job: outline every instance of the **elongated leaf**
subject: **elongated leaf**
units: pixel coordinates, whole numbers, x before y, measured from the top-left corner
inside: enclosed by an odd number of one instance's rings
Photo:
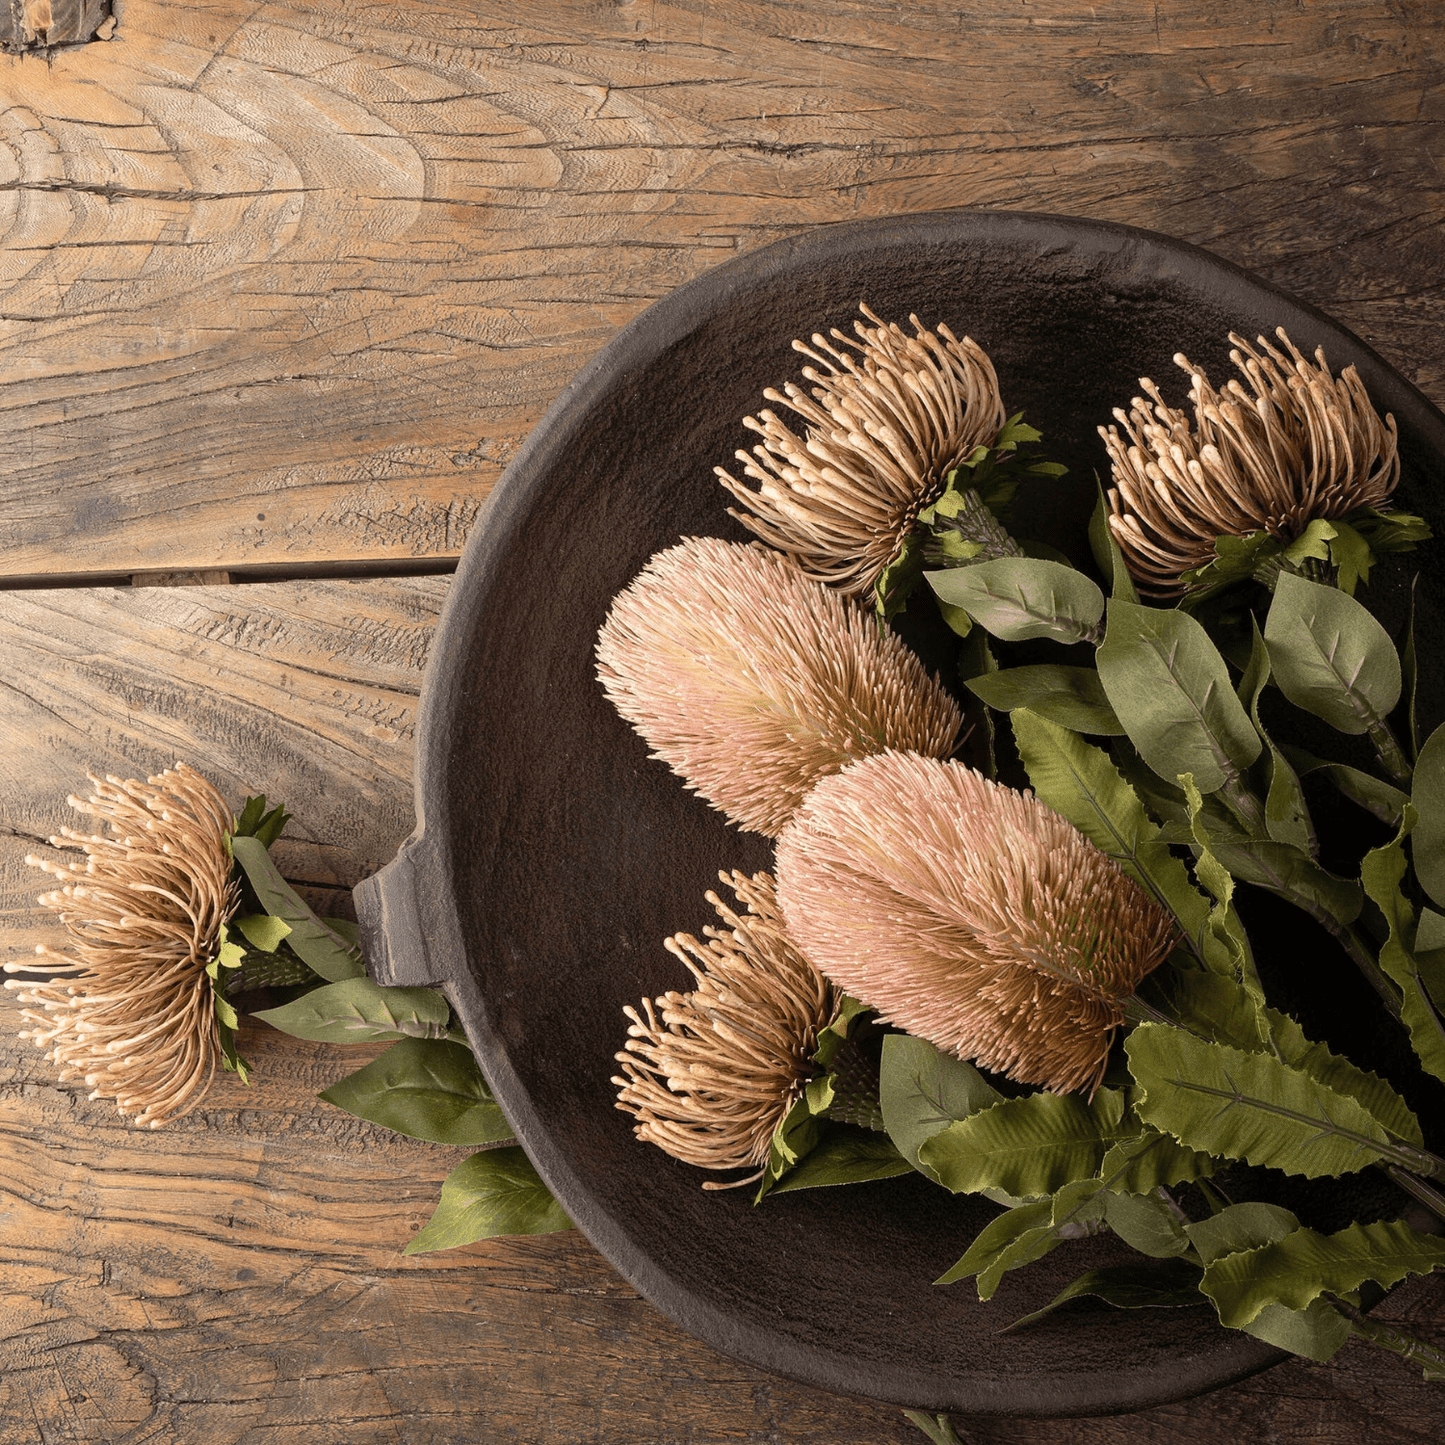
[[[1131,1071],[1146,1096],[1135,1105],[1144,1121],[1201,1151],[1311,1178],[1352,1172],[1377,1162],[1413,1163],[1413,1152],[1393,1141],[1384,1126],[1353,1098],[1322,1086],[1311,1074],[1268,1054],[1256,1054],[1205,1041],[1170,1026],[1147,1024],[1134,1029],[1125,1044]]]
[[[1445,908],[1445,724],[1434,731],[1421,749],[1413,774],[1411,798],[1418,818],[1411,841],[1412,856],[1417,879],[1424,890],[1438,906]]]
[[[1280,576],[1266,621],[1265,636],[1276,681],[1289,700],[1347,734],[1361,734],[1381,725],[1400,699],[1402,676],[1398,655],[1383,627],[1364,606],[1338,590],[1286,572]]]
[[[1190,1247],[1190,1240],[1184,1229],[1184,1223],[1158,1193],[1137,1194],[1112,1192],[1105,1195],[1105,1220],[1114,1233],[1139,1252],[1154,1258],[1165,1258],[1184,1254]]]
[[[1094,1177],[1108,1148],[1138,1132],[1138,1122],[1126,1114],[1123,1092],[1100,1088],[1090,1104],[1075,1096],[1037,1094],[1004,1101],[952,1125],[920,1146],[919,1162],[953,1192],[976,1192],[995,1187],[1019,1198],[1053,1193],[1069,1182]]]
[[[904,1410],[902,1414],[934,1445],[964,1445],[955,1432],[947,1415],[940,1413],[932,1418],[922,1411]]]
[[[1445,1010],[1445,917],[1427,907],[1422,909],[1415,940],[1415,957],[1420,976],[1437,1010]]]
[[[1091,518],[1088,533],[1091,551],[1112,596],[1131,602],[1138,602],[1138,597],[1120,548],[1108,524],[1109,509],[1102,484],[1096,478],[1097,502]]]
[[[1238,776],[1259,756],[1261,742],[1230,684],[1226,663],[1199,622],[1184,612],[1146,608],[1115,599],[1109,603],[1107,635],[1097,654],[1098,669],[1105,691],[1132,743],[1149,766],[1167,781],[1189,772],[1202,792],[1211,793]]]
[[[1201,1287],[1215,1302],[1222,1323],[1231,1327],[1244,1328],[1270,1304],[1279,1304],[1293,1310],[1302,1310],[1323,1293],[1347,1294],[1369,1280],[1387,1287],[1412,1274],[1429,1273],[1445,1264],[1445,1240],[1417,1233],[1401,1222],[1381,1222],[1367,1225],[1355,1224],[1335,1234],[1325,1235],[1309,1229],[1299,1229],[1277,1241],[1218,1259],[1206,1267]]]
[[[1379,967],[1401,991],[1401,1019],[1409,1031],[1411,1044],[1424,1069],[1445,1082],[1445,1022],[1432,1002],[1411,946],[1415,931],[1413,910],[1400,888],[1408,867],[1402,843],[1417,822],[1414,803],[1405,809],[1405,818],[1394,841],[1367,854],[1361,866],[1361,880],[1371,900],[1382,910],[1390,931],[1379,953]]]
[[[397,1039],[407,1037],[434,1039],[446,1036],[449,1005],[438,991],[422,988],[385,988],[363,977],[322,986],[285,1005],[256,1013],[255,1017],[292,1036],[328,1043],[349,1043]]]
[[[333,983],[364,976],[365,968],[359,949],[352,946],[325,925],[287,884],[272,860],[264,844],[256,837],[235,837],[232,843],[233,852],[263,907],[271,915],[285,921],[291,927],[285,941],[319,976]]]
[[[1108,754],[1025,708],[1010,716],[1016,743],[1033,787],[1040,800],[1064,816],[1176,916],[1195,955],[1211,966],[1225,966],[1228,955],[1209,930],[1210,904],[1194,886],[1182,862],[1172,854],[1133,789],[1123,780]]]
[[[1089,1271],[1075,1280],[1045,1306],[1013,1322],[1005,1332],[1021,1329],[1043,1318],[1071,1300],[1087,1296],[1096,1297],[1117,1308],[1173,1308],[1201,1305],[1207,1302],[1199,1289],[1200,1269],[1182,1258],[1154,1263],[1121,1264]]]
[[[1002,640],[1015,641],[1046,637],[1066,643],[1095,640],[1104,608],[1103,594],[1091,580],[1073,568],[1052,561],[1026,558],[999,558],[989,562],[924,574],[939,599],[966,612],[975,622]]]
[[[511,1137],[512,1130],[493,1097],[469,1049],[446,1039],[407,1038],[402,1039],[371,1063],[324,1091],[319,1097],[347,1112],[412,1138],[454,1146],[489,1144]]]
[[[1104,1157],[1099,1170],[1099,1178],[1108,1189],[1122,1193],[1144,1194],[1158,1188],[1207,1177],[1214,1172],[1215,1162],[1210,1156],[1186,1147],[1170,1136],[1146,1126],[1139,1135],[1111,1147]],[[1208,978],[1212,975],[1191,974],[1196,977]]]
[[[872,1131],[842,1124],[830,1124],[817,1146],[779,1181],[770,1192],[777,1194],[803,1189],[859,1183],[885,1179],[912,1172],[913,1167],[888,1138]]]
[[[1402,790],[1363,771],[1347,765],[1317,758],[1303,750],[1284,745],[1282,749],[1300,777],[1318,774],[1332,783],[1340,793],[1391,827],[1398,827],[1403,815],[1403,807],[1411,798]]]
[[[1331,873],[1299,849],[1267,839],[1249,838],[1217,823],[1205,810],[1203,824],[1212,853],[1236,880],[1267,889],[1308,910],[1322,910],[1343,926],[1352,923],[1360,914],[1364,896],[1359,884]]]
[[[1011,668],[969,680],[967,686],[990,707],[1007,713],[1026,706],[1038,715],[1075,732],[1108,736],[1122,735],[1123,729],[1109,704],[1095,669],[1044,664]]]
[[[910,1164],[919,1168],[918,1152],[923,1143],[952,1124],[1001,1101],[1001,1096],[972,1064],[964,1062],[920,1039],[904,1034],[889,1034],[883,1040],[879,1086],[884,1126],[894,1146]]]
[[[1313,857],[1317,853],[1318,843],[1299,779],[1288,759],[1274,743],[1262,724],[1259,713],[1259,698],[1269,678],[1269,656],[1257,624],[1251,615],[1252,638],[1250,663],[1240,684],[1239,697],[1249,713],[1252,724],[1270,753],[1270,781],[1265,806],[1266,829],[1273,841],[1292,846]]]
[[[466,1158],[444,1181],[439,1202],[428,1224],[410,1242],[402,1253],[409,1255],[456,1247],[491,1237],[548,1233],[571,1228],[571,1222],[554,1199],[519,1145],[482,1151]]]

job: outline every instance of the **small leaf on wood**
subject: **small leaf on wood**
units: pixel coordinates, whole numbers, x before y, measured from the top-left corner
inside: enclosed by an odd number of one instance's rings
[[[1095,583],[1069,566],[1042,559],[1008,557],[970,566],[923,574],[940,600],[961,609],[993,635],[1008,642],[1048,637],[1069,644],[1095,639],[1104,608],[1104,596]]]
[[[462,1162],[444,1181],[439,1202],[428,1224],[410,1242],[402,1253],[409,1255],[456,1247],[487,1238],[555,1232],[573,1227],[519,1145],[477,1152]]]
[[[362,977],[322,986],[278,1008],[258,1012],[253,1016],[292,1036],[328,1043],[347,1043],[390,1040],[407,1037],[440,1038],[446,1035],[449,1006],[442,993],[427,988],[387,988]]]

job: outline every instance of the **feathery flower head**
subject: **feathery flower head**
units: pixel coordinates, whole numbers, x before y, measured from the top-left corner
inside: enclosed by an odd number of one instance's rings
[[[720,873],[747,911],[740,916],[711,891],[706,895],[726,927],[704,929],[708,943],[683,933],[667,939],[664,946],[688,968],[697,986],[691,993],[670,992],[624,1011],[630,1022],[625,1050],[615,1055],[624,1072],[611,1080],[619,1089],[618,1107],[635,1116],[635,1134],[684,1162],[714,1171],[760,1165],[766,1160],[773,1132],[808,1082],[818,1032],[832,1021],[837,1008],[832,988],[787,939],[777,905],[771,876]]]
[[[1121,1003],[1168,954],[1175,938],[1174,919],[1066,820],[1033,797],[990,782],[962,764],[891,752],[853,765],[815,788],[779,839],[776,864],[779,900],[790,937],[835,986],[877,1010],[881,1018],[964,1059],[1060,1093],[1098,1084],[1114,1030],[1124,1021]]]
[[[792,346],[818,364],[802,368],[812,395],[792,382],[764,392],[765,398],[791,408],[807,426],[802,438],[769,409],[743,422],[763,439],[751,452],[737,451],[745,476],[759,484],[754,490],[717,467],[721,483],[743,506],[730,512],[765,542],[790,556],[806,574],[849,595],[865,595],[908,538],[919,512],[941,493],[947,473],[996,437],[1006,417],[989,356],[970,338],[957,339],[944,324],[930,332],[912,315],[913,337],[859,304],[871,327],[855,320],[858,341],[835,328],[830,333],[837,346],[815,333],[811,347],[796,339]]]
[[[1150,401],[1135,397],[1128,414],[1116,408],[1113,414],[1125,432],[1099,427],[1113,467],[1109,526],[1141,591],[1155,597],[1174,597],[1189,590],[1183,576],[1215,559],[1215,537],[1265,532],[1284,541],[1295,541],[1314,519],[1335,520],[1360,507],[1378,508],[1392,493],[1400,472],[1393,416],[1380,420],[1354,367],[1332,377],[1322,347],[1311,364],[1279,328],[1284,352],[1260,336],[1257,351],[1232,332],[1230,359],[1248,381],[1250,391],[1232,377],[1220,392],[1181,352],[1173,360],[1191,375],[1192,419],[1167,405],[1152,380],[1140,378]]]
[[[787,558],[755,546],[696,537],[656,555],[615,601],[598,639],[598,677],[620,713],[687,784],[741,827],[774,836],[817,780],[862,757],[895,747],[944,757],[954,748],[963,719],[958,707],[909,649],[856,604],[804,576]]]
[[[82,1077],[95,1098],[114,1098],[121,1114],[133,1114],[138,1125],[156,1128],[196,1107],[214,1074],[220,1051],[211,980],[205,971],[219,951],[221,929],[240,901],[224,839],[233,822],[222,798],[208,781],[180,763],[147,782],[90,776],[94,794],[88,799],[68,798],[71,807],[104,821],[107,833],[91,835],[65,828],[51,845],[82,849],[84,863],[26,857],[26,862],[62,880],[63,886],[38,900],[58,913],[72,941],[70,953],[36,947],[58,979],[50,982],[7,980],[23,1002],[41,1007],[22,1014],[35,1027],[20,1034],[47,1049],[46,1057],[61,1066],[60,1080]],[[24,966],[7,962],[6,972],[20,972]]]

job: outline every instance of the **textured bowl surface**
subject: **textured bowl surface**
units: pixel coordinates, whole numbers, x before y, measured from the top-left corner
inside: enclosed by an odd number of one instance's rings
[[[1026,214],[955,211],[841,226],[786,241],[717,269],[649,308],[588,365],[542,421],[510,468],[467,548],[427,673],[417,771],[419,832],[395,864],[357,892],[369,946],[390,981],[445,982],[519,1138],[575,1222],[629,1280],[684,1327],[731,1356],[816,1384],[917,1407],[1003,1414],[1069,1415],[1128,1410],[1197,1393],[1262,1368],[1279,1356],[1258,1341],[1217,1328],[1207,1307],[1119,1312],[1080,1303],[1015,1336],[997,1332],[1090,1266],[1135,1256],[1107,1238],[1073,1243],[1007,1280],[987,1306],[969,1284],[932,1287],[995,1209],[914,1178],[777,1196],[754,1209],[750,1190],[704,1194],[701,1174],[636,1141],[608,1082],[625,1032],[622,1005],[687,983],[660,940],[712,921],[703,896],[720,869],[768,867],[770,845],[729,828],[658,762],[608,705],[593,676],[593,643],[610,601],[656,551],[689,534],[741,536],[711,471],[752,440],[739,421],[762,405],[761,390],[798,374],[791,338],[851,323],[861,297],[886,318],[941,322],[980,341],[996,362],[1008,411],[1023,410],[1071,475],[1020,497],[1020,530],[1085,558],[1084,529],[1105,457],[1095,429],[1151,375],[1180,406],[1189,383],[1170,358],[1182,349],[1218,383],[1229,374],[1227,333],[1286,330],[1306,352],[1323,343],[1333,368],[1355,363],[1378,404],[1398,419],[1405,473],[1400,500],[1430,517],[1437,530],[1445,419],[1362,343],[1312,309],[1195,248],[1131,228]],[[1426,647],[1442,636],[1434,590],[1420,604]],[[1404,588],[1372,587],[1371,603],[1398,616]]]

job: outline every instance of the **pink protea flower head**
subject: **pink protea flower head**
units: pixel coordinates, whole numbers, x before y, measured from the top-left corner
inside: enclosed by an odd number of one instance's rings
[[[776,862],[779,898],[790,937],[833,983],[915,1036],[1023,1083],[1043,1085],[1058,1093],[1098,1085],[1114,1031],[1124,1020],[1121,1004],[1170,951],[1176,932],[1173,918],[1072,825],[1033,797],[989,781],[963,764],[892,752],[857,763],[815,788],[778,841]]]
[[[656,555],[615,602],[601,631],[597,649],[599,678],[618,711],[688,785],[742,828],[775,836],[816,781],[859,758],[895,748],[944,757],[954,749],[963,720],[959,708],[907,647],[859,606],[804,576],[787,558],[759,547],[695,537]]]

